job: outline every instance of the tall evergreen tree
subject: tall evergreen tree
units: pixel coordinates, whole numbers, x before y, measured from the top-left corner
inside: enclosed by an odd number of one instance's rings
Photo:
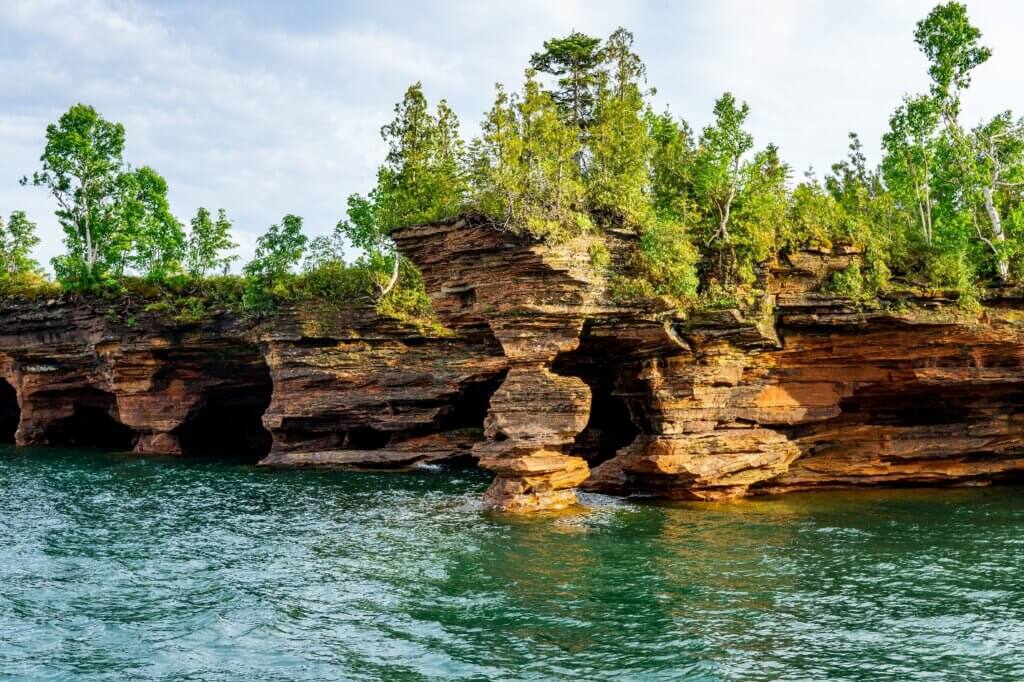
[[[433,221],[458,214],[468,185],[459,162],[464,154],[456,116],[443,99],[438,105],[436,115],[430,113],[420,82],[407,89],[402,101],[395,106],[395,119],[381,129],[381,134],[388,147],[388,154],[378,173],[375,195],[380,229],[386,232],[397,227]]]
[[[654,147],[643,113],[645,107],[643,85],[645,67],[633,50],[633,35],[621,27],[613,33],[601,50],[604,67],[599,82],[595,121],[588,136],[591,162],[588,166],[586,176],[591,206],[598,211],[610,214],[615,218],[635,227],[639,226],[650,206],[646,192],[650,173],[650,162]]]
[[[387,233],[398,227],[435,221],[454,216],[462,210],[469,187],[469,179],[463,165],[465,154],[464,145],[459,135],[457,117],[443,99],[438,103],[435,114],[431,114],[420,83],[416,83],[408,88],[402,101],[395,105],[395,118],[380,131],[388,147],[388,154],[377,175],[377,184],[366,198],[356,195],[349,198],[349,219],[338,226],[358,247],[366,250],[373,263],[390,262],[391,276],[380,289],[380,298],[386,296],[398,283],[401,270],[401,257],[394,248]]]
[[[694,136],[690,127],[684,120],[675,120],[667,110],[660,115],[649,110],[644,114],[653,147],[650,174],[650,195],[653,208],[659,216],[669,217],[693,224],[699,211],[694,195],[696,149]]]
[[[539,237],[558,238],[590,221],[584,212],[585,189],[576,163],[581,147],[575,130],[564,122],[550,93],[542,88],[533,69],[528,69],[522,95],[508,94],[498,85],[495,104],[485,118],[482,137],[474,145],[473,169],[476,207],[484,213],[496,217],[513,229],[527,231]]]
[[[534,53],[530,60],[530,66],[534,71],[551,75],[557,78],[558,89],[553,92],[552,97],[567,121],[574,127],[582,132],[593,123],[599,77],[598,68],[602,60],[600,39],[574,31],[564,38],[553,38],[544,42],[542,52]]]

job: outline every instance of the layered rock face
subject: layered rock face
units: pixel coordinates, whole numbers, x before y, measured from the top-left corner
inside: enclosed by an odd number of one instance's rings
[[[233,434],[240,450],[259,449],[267,437],[258,424],[270,393],[269,377],[259,349],[241,339],[236,322],[219,318],[201,326],[169,326],[150,319],[138,324],[117,319],[100,303],[53,301],[5,309],[0,315],[0,378],[15,390],[21,418],[14,438],[20,444],[80,444],[133,448],[139,452],[176,454],[205,449],[218,431],[209,422],[206,407],[220,403],[228,414],[253,415],[254,428]]]
[[[567,506],[575,502],[575,488],[590,475],[585,461],[564,451],[586,424],[590,408],[590,392],[579,378],[555,375],[550,368],[557,354],[575,349],[595,287],[587,267],[585,244],[577,243],[561,249],[544,248],[481,224],[461,222],[404,229],[395,236],[401,250],[421,268],[436,312],[455,332],[473,334],[485,328],[496,338],[508,360],[509,369],[500,387],[491,398],[485,424],[486,440],[474,448],[482,466],[498,474],[485,498],[490,505],[501,509],[519,511]]]
[[[587,428],[593,404],[592,390],[581,376],[556,371],[556,360],[579,349],[585,324],[608,323],[623,317],[636,322],[622,331],[624,346],[632,332],[642,337],[652,323],[643,319],[644,310],[613,304],[606,295],[606,278],[591,265],[589,251],[597,238],[587,235],[556,246],[544,245],[499,229],[485,221],[467,218],[447,223],[402,229],[393,235],[401,251],[421,269],[437,315],[457,333],[470,334],[486,328],[500,343],[509,367],[505,380],[491,398],[485,425],[486,440],[474,448],[481,466],[497,474],[484,499],[492,507],[508,511],[527,511],[562,508],[576,502],[575,488],[590,476],[588,462],[572,449],[578,435]],[[665,331],[656,324],[658,337]]]
[[[101,445],[169,455],[238,454],[272,467],[403,467],[422,462],[473,460],[496,475],[484,499],[493,508],[512,511],[555,509],[574,504],[578,489],[614,494],[710,501],[811,489],[887,485],[984,485],[1024,473],[1024,299],[1006,294],[969,314],[942,298],[890,300],[867,307],[827,294],[829,276],[861,258],[853,248],[794,253],[766,266],[760,276],[761,301],[745,310],[673,311],[655,301],[621,302],[610,294],[609,275],[627,266],[632,236],[613,232],[549,246],[511,233],[480,219],[465,218],[441,224],[406,228],[394,234],[400,249],[420,268],[444,329],[380,318],[371,308],[288,309],[261,321],[225,314],[197,323],[175,323],[140,310],[115,309],[102,300],[59,300],[11,305],[0,311],[0,439],[27,444]],[[613,257],[610,270],[590,262],[598,239]]]
[[[63,444],[108,446],[166,455],[225,454],[244,456],[271,466],[405,466],[418,462],[470,457],[473,445],[481,439],[484,406],[504,374],[506,362],[493,339],[424,333],[416,327],[378,318],[371,310],[285,312],[262,324],[222,315],[198,324],[175,324],[144,313],[122,321],[103,302],[79,300],[10,307],[0,315],[0,425],[0,435],[21,444]]]
[[[350,311],[341,317],[328,311],[309,311],[278,317],[259,334],[261,344],[275,390],[262,422],[273,435],[273,451],[260,463],[278,467],[351,465],[377,467],[400,467],[422,462],[473,458],[472,447],[483,439],[483,424],[487,404],[506,373],[507,362],[495,340],[485,334],[427,334],[415,327],[380,318],[370,309]]]
[[[509,357],[510,372],[491,403],[481,464],[498,474],[486,498],[493,507],[516,510],[560,507],[574,500],[573,486],[613,494],[708,500],[818,488],[872,485],[979,485],[1019,473],[1024,453],[1021,407],[1024,396],[1024,330],[1012,301],[979,315],[963,313],[948,300],[888,301],[888,308],[865,309],[823,292],[830,275],[861,258],[854,248],[794,253],[765,268],[760,283],[765,292],[759,312],[713,311],[686,315],[617,303],[610,299],[601,275],[586,263],[587,240],[546,247],[467,218],[452,223],[404,230],[396,236],[401,249],[422,269],[440,316],[455,328],[489,326]]]

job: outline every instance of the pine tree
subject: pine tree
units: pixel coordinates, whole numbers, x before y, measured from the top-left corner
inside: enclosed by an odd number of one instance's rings
[[[596,118],[589,135],[589,162],[586,176],[590,206],[597,211],[608,214],[617,221],[639,228],[649,207],[646,191],[650,174],[650,164],[654,146],[644,116],[644,92],[641,85],[646,69],[637,55],[632,51],[633,35],[621,27],[611,35],[601,52],[605,68],[600,79]]]
[[[580,133],[580,142],[584,140],[583,132],[593,123],[599,78],[598,67],[602,60],[600,39],[574,31],[564,38],[553,38],[544,42],[542,52],[531,55],[530,68],[535,72],[549,74],[557,77],[558,89],[552,93],[552,99],[562,113],[565,120]]]
[[[456,116],[443,100],[438,104],[436,117],[430,113],[419,82],[408,89],[403,99],[395,108],[395,119],[380,130],[389,150],[385,161],[378,171],[377,186],[374,195],[378,201],[377,214],[383,233],[407,225],[431,222],[456,215],[461,209],[468,185],[460,161],[464,154]]]

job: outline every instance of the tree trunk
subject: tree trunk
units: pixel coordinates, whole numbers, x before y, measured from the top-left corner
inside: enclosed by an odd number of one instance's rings
[[[993,251],[995,255],[997,263],[997,271],[1001,283],[1006,283],[1009,279],[1009,265],[1002,247],[1005,242],[1005,234],[1002,227],[1001,218],[994,203],[994,190],[991,186],[983,189],[985,209],[990,221],[993,234],[993,240],[1001,248],[997,248],[993,245]]]
[[[734,199],[736,192],[735,187],[731,187],[730,191],[723,210],[721,214],[721,218],[718,233],[719,236],[724,239],[728,236],[727,227],[731,212],[731,204]]]
[[[94,256],[91,235],[91,228],[89,224],[88,216],[86,215],[84,222],[84,226],[86,247],[86,262],[87,274],[91,277],[93,270],[94,260]]]
[[[378,301],[382,300],[396,285],[399,278],[400,270],[400,264],[401,256],[396,253],[395,256],[393,271],[390,279],[386,287],[382,289],[378,297]]]

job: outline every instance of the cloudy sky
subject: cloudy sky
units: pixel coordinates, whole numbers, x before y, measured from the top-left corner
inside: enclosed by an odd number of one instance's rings
[[[925,62],[911,39],[915,22],[929,11],[932,1],[718,0],[649,3],[595,0],[359,2],[117,2],[105,0],[0,0],[0,214],[23,208],[39,223],[44,241],[37,255],[46,261],[60,250],[60,233],[44,190],[19,187],[17,179],[37,168],[46,125],[78,101],[127,126],[127,161],[153,166],[169,180],[171,205],[184,222],[201,206],[226,209],[234,220],[243,258],[250,254],[256,235],[287,212],[304,216],[309,234],[328,232],[343,213],[345,196],[369,189],[384,149],[378,133],[408,84],[421,79],[429,99],[447,98],[461,118],[465,137],[474,135],[481,115],[490,106],[495,81],[517,86],[530,54],[547,38],[577,30],[604,37],[621,24],[635,32],[637,50],[646,61],[659,109],[667,105],[697,128],[707,123],[714,98],[727,89],[751,104],[750,126],[759,145],[774,142],[799,173],[811,165],[823,172],[845,152],[847,130],[861,131],[873,161],[888,116],[903,94],[926,88]],[[1012,0],[972,0],[968,9],[996,55],[979,69],[964,111],[969,122],[1008,108],[1024,114],[1024,43],[1019,37],[1024,5]]]

